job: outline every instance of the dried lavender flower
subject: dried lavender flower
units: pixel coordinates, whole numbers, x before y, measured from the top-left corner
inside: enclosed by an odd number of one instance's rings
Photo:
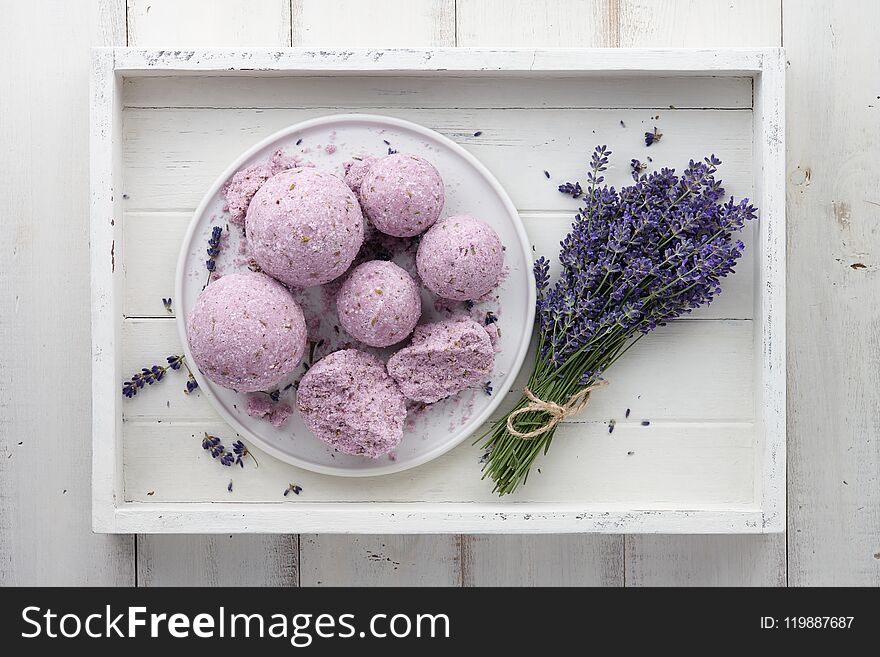
[[[162,381],[169,370],[179,370],[183,365],[189,372],[189,368],[185,361],[185,356],[181,355],[173,355],[166,358],[166,365],[162,366],[158,365],[154,365],[142,368],[123,383],[122,394],[128,398],[132,398],[137,395],[138,391],[142,389],[147,385],[151,386],[155,383]],[[188,373],[192,378],[192,372]]]
[[[493,393],[493,386],[491,385],[491,381],[487,381],[484,385],[483,388],[486,395],[490,395],[490,397]]]
[[[208,276],[206,281],[205,286],[211,281],[211,276],[216,268],[216,259],[220,252],[220,243],[223,229],[219,226],[214,226],[210,237],[208,240],[208,247],[206,251],[208,258],[204,263],[208,272]]]
[[[573,198],[578,198],[584,193],[579,182],[572,183],[570,182],[566,182],[558,187],[558,191],[564,194],[568,194]]]
[[[650,147],[654,143],[660,140],[663,135],[659,132],[655,126],[652,132],[645,132],[645,142],[646,146]]]
[[[283,494],[286,498],[291,492],[296,495],[300,495],[303,490],[301,486],[291,483],[285,490]]]
[[[172,299],[170,298],[162,298],[163,305],[169,314],[173,314],[172,303]]]

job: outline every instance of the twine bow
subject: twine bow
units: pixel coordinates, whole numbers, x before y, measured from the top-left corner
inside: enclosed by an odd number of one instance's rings
[[[524,394],[530,401],[525,407],[515,410],[508,415],[506,424],[509,432],[518,438],[528,440],[543,434],[550,430],[566,418],[577,415],[586,408],[590,400],[590,393],[594,390],[608,385],[608,381],[600,381],[584,388],[572,395],[564,405],[551,401],[540,400],[526,385],[524,389]],[[536,429],[529,432],[521,432],[514,428],[513,421],[516,416],[533,411],[542,412],[548,415],[547,421]]]

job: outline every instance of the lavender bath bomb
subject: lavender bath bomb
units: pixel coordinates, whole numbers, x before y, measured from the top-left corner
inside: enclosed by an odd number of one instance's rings
[[[300,381],[297,396],[297,404],[306,425],[317,437],[343,453],[376,458],[394,449],[402,439],[406,411],[404,396],[379,359],[358,350],[349,349],[331,353],[313,365]]]
[[[287,288],[268,276],[253,272],[239,272],[224,276],[207,286],[200,294],[188,318],[187,335],[195,365],[207,378],[221,386],[242,392],[251,392],[270,389],[280,383],[299,366],[306,344],[306,328],[303,313]]]
[[[352,263],[363,242],[364,224],[362,213],[354,194],[342,180],[332,173],[315,168],[295,168],[274,175],[257,191],[250,203],[246,218],[246,230],[249,246],[256,263],[268,274],[289,286],[303,288],[327,283],[344,273]]]
[[[419,275],[430,290],[442,298],[461,301],[479,299],[495,288],[501,280],[504,258],[503,247],[497,233],[485,223],[469,215],[457,215],[440,220],[423,236],[418,249],[416,261]]]
[[[401,341],[411,334],[421,316],[421,298],[417,285],[406,271],[392,262],[373,260],[357,266],[342,285],[336,297],[337,314],[341,325],[352,337],[370,346],[377,347],[386,347]]]
[[[406,397],[413,400],[428,403],[435,402],[485,381],[494,364],[494,347],[484,327],[471,319],[455,319],[417,326],[410,346],[400,350],[389,359],[387,366],[388,371]]]
[[[349,169],[350,182],[358,187],[361,206],[364,212],[377,229],[384,233],[397,237],[411,237],[422,233],[436,222],[443,208],[445,197],[443,181],[435,167],[425,159],[411,154],[394,154],[368,163],[366,171],[362,173],[363,166]]]

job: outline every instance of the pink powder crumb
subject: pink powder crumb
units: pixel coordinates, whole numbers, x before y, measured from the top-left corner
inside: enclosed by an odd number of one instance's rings
[[[237,172],[224,184],[221,190],[226,202],[226,209],[230,214],[230,222],[239,227],[243,226],[248,206],[252,198],[259,189],[269,178],[282,171],[300,166],[299,160],[295,157],[285,155],[279,148],[268,161],[248,167]]]
[[[259,419],[265,419],[274,427],[279,428],[283,426],[292,413],[292,407],[285,403],[278,403],[274,402],[267,396],[261,393],[258,393],[247,396],[247,414],[252,417]]]
[[[324,148],[325,153],[333,155],[336,152],[337,148],[334,144],[327,144]]]

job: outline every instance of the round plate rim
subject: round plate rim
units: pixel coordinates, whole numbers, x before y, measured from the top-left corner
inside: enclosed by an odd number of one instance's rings
[[[381,127],[393,127],[411,131],[437,141],[457,154],[475,168],[491,187],[507,211],[520,242],[524,265],[532,262],[528,238],[522,221],[510,197],[495,177],[477,158],[451,139],[429,128],[404,119],[374,114],[343,113],[322,116],[297,123],[280,130],[259,141],[235,159],[220,175],[206,192],[191,218],[182,242],[175,277],[175,298],[183,299],[183,284],[188,255],[197,225],[196,219],[202,216],[225,182],[253,156],[274,143],[297,132],[352,121],[374,123]],[[386,467],[363,470],[326,466],[305,461],[282,451],[256,435],[227,410],[215,395],[193,360],[186,332],[186,315],[176,315],[175,319],[186,359],[190,363],[201,393],[206,395],[213,409],[238,433],[266,453],[290,465],[321,474],[346,477],[366,477],[381,476],[404,471],[414,468],[440,457],[459,445],[475,433],[475,429],[488,419],[505,397],[497,394],[482,411],[462,428],[458,437],[429,450],[415,458],[405,462],[390,462]],[[531,330],[525,330],[512,365],[504,380],[511,381],[515,379],[525,360],[532,335]],[[535,315],[536,288],[533,277],[528,277],[525,326],[532,327]]]

